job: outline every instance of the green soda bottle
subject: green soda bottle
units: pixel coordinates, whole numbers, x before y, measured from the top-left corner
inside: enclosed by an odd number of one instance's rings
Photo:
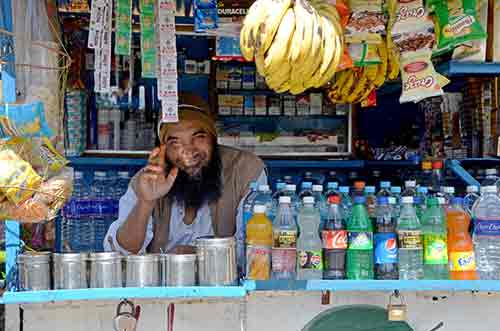
[[[353,280],[363,280],[374,279],[373,241],[373,227],[368,215],[365,205],[366,201],[364,196],[356,196],[354,199],[354,205],[352,211],[352,215],[347,225],[348,237],[348,246],[346,258],[346,278]]]
[[[444,218],[444,214],[442,206],[439,203],[438,198],[433,197],[428,199],[427,208],[422,217],[422,226],[424,253],[424,262],[423,266],[424,272],[424,279],[436,280],[449,279],[448,265],[447,232],[446,222]]]

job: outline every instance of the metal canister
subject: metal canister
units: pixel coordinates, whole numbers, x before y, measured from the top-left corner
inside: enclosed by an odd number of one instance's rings
[[[238,280],[236,262],[236,242],[234,237],[230,237],[216,238],[212,236],[198,238],[196,242],[197,246],[198,269],[200,286],[224,286],[237,285]]]
[[[196,254],[162,254],[163,259],[162,264],[162,276],[163,286],[170,286],[174,287],[187,286],[195,286],[197,283],[197,275]]]
[[[126,287],[152,287],[161,285],[160,276],[160,254],[150,254],[148,255],[130,255],[125,258],[126,264],[125,266],[126,270]]]
[[[123,286],[122,279],[122,257],[119,253],[113,252],[107,252],[103,253],[89,253],[90,268],[89,281],[90,288],[102,288],[121,287]]]
[[[49,252],[26,252],[17,256],[19,283],[19,290],[22,291],[50,290],[51,286],[50,258],[52,254]]]
[[[87,274],[87,265],[88,253],[53,253],[53,265],[54,289],[71,289],[86,288],[88,287]]]

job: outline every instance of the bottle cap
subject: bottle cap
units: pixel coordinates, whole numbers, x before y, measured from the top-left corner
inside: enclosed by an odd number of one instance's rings
[[[358,190],[363,190],[365,186],[365,182],[361,181],[358,181],[354,182],[354,188]]]
[[[396,198],[394,197],[388,197],[388,203],[392,205],[392,204],[396,204]]]
[[[409,181],[405,181],[405,187],[410,188],[415,188],[416,186],[416,181],[412,180],[407,180]]]
[[[277,190],[281,190],[285,189],[286,185],[286,183],[282,182],[280,182],[276,184],[276,188]]]
[[[322,185],[313,185],[312,188],[313,192],[322,192],[323,190],[323,189]]]
[[[251,188],[249,189],[253,191],[257,190],[257,183],[255,182],[250,182],[249,187]]]
[[[327,185],[327,189],[331,190],[332,189],[337,189],[338,187],[338,183],[336,182],[328,182]]]
[[[102,171],[95,171],[94,173],[94,177],[106,177],[106,172]]]
[[[481,193],[497,193],[497,187],[493,185],[491,186],[487,186],[481,187]]]
[[[259,213],[261,214],[266,212],[266,206],[264,205],[255,205],[253,209],[254,213]]]
[[[370,194],[376,193],[375,192],[375,187],[373,186],[366,186],[365,189],[365,193]]]
[[[380,205],[387,205],[389,202],[388,197],[380,197],[377,199],[377,203]]]
[[[444,197],[438,197],[437,200],[439,205],[444,205],[445,203],[446,202]]]
[[[442,169],[443,167],[443,163],[440,159],[439,161],[434,161],[432,164],[432,169],[436,170],[438,169]]]
[[[495,169],[486,169],[485,173],[487,174],[485,175],[495,175],[497,174],[497,170]]]
[[[413,204],[414,201],[412,196],[405,196],[403,197],[402,198],[402,203],[405,204]]]
[[[266,192],[269,191],[269,185],[259,185],[258,190],[262,192]]]
[[[463,203],[463,198],[459,197],[454,197],[451,202],[453,205],[457,204],[462,205]]]
[[[339,196],[336,195],[332,195],[328,197],[328,203],[331,204],[339,204],[341,200]]]
[[[381,180],[380,185],[381,188],[386,188],[384,189],[390,188],[391,184],[391,182],[389,181],[382,181]]]
[[[129,178],[129,172],[127,171],[119,171],[117,174],[119,178]]]
[[[314,197],[310,196],[307,196],[303,198],[303,203],[306,204],[314,204]]]
[[[282,204],[290,204],[291,202],[291,197],[287,196],[280,196],[279,199],[279,203]]]
[[[345,186],[340,186],[339,189],[340,192],[346,194],[348,194],[350,190],[349,187]]]
[[[354,203],[357,204],[364,204],[366,201],[365,197],[361,196],[355,196],[354,199]]]
[[[292,184],[288,184],[286,185],[286,189],[287,191],[291,191],[295,192],[296,190],[296,185]]]
[[[397,186],[392,186],[391,188],[391,192],[393,193],[400,194],[401,192],[401,187]]]
[[[428,161],[423,161],[422,164],[422,170],[432,170],[432,162]]]
[[[83,172],[79,171],[75,171],[74,174],[75,179],[81,179],[85,176],[83,176]]]
[[[466,192],[469,193],[475,193],[479,192],[479,190],[478,186],[474,185],[469,185],[468,187],[467,185]]]
[[[312,187],[312,182],[304,182],[301,184],[301,188],[304,189],[311,189]]]
[[[428,192],[428,188],[426,187],[421,187],[423,186],[419,187],[418,186],[417,192],[423,194],[427,194]]]
[[[454,194],[455,192],[455,188],[451,186],[448,186],[444,187],[444,188],[443,192],[447,194]]]

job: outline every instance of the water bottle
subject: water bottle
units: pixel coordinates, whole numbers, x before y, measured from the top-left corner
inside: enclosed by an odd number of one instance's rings
[[[323,277],[325,279],[345,279],[345,258],[347,246],[347,239],[346,220],[340,205],[340,195],[332,195],[328,197],[328,209],[327,218],[322,231],[323,253],[324,264]]]
[[[89,245],[93,244],[94,250],[99,252],[103,250],[102,242],[108,229],[109,220],[113,217],[112,196],[113,185],[112,184],[107,177],[107,173],[103,171],[94,171],[94,179],[91,186],[91,200],[95,207],[93,214],[93,235],[89,236]]]
[[[246,263],[245,247],[246,237],[246,230],[247,224],[253,215],[253,210],[254,206],[255,198],[257,194],[257,182],[251,182],[249,186],[250,191],[249,192],[243,203],[242,219],[242,223],[240,226],[240,231],[237,232],[237,246],[238,266],[240,275],[244,274],[244,270]]]
[[[279,204],[279,198],[284,195],[284,194],[286,187],[286,183],[284,182],[279,182],[277,183],[276,184],[276,190],[272,195],[272,210],[271,215],[276,215],[278,210]]]
[[[325,197],[328,202],[328,198],[333,195],[334,196],[339,196],[340,198],[340,194],[338,190],[338,183],[336,182],[328,182],[326,186],[326,190]]]
[[[403,197],[408,196],[415,197],[417,192],[416,189],[416,181],[412,180],[409,180],[405,181],[405,189],[402,193],[401,196]]]
[[[271,189],[270,191],[269,185],[260,185],[259,184],[257,193],[255,198],[254,205],[262,205],[266,207],[266,216],[273,222],[274,218],[273,211],[273,203]]]
[[[288,175],[284,176],[283,177],[283,183],[284,181],[287,185],[290,184],[294,184],[293,179],[293,177]]]
[[[417,194],[415,198],[414,199],[417,216],[418,216],[420,220],[427,207],[427,201],[428,187],[422,186],[417,188]]]
[[[352,279],[356,280],[363,279],[374,279],[373,246],[373,225],[369,218],[365,205],[366,201],[365,197],[359,196],[355,196],[352,215],[347,224],[348,236],[348,246],[346,260],[346,275],[347,279]]]
[[[297,235],[297,227],[292,214],[291,204],[291,200],[289,196],[281,196],[279,199],[279,207],[273,229],[272,267],[272,279],[296,279],[296,265],[297,257],[296,253]]]
[[[375,187],[373,186],[366,186],[365,189],[365,194],[366,206],[368,214],[373,223],[375,226],[376,212],[377,198],[375,194]]]
[[[447,233],[446,221],[443,217],[443,211],[438,202],[438,198],[434,197],[428,199],[427,209],[423,215],[422,220],[423,245],[424,249],[424,263],[423,267],[424,273],[424,279],[428,279],[432,280],[437,279],[449,279],[448,264],[448,256]]]
[[[377,198],[382,197],[391,197],[392,195],[391,190],[390,192],[391,182],[389,181],[381,181],[380,184],[380,189],[378,193],[377,194]]]
[[[500,199],[497,195],[497,187],[494,185],[481,187],[481,196],[473,208],[472,213],[475,217],[473,238],[475,253],[477,264],[477,272],[481,280],[496,280],[500,279]]]
[[[114,218],[116,219],[118,216],[119,201],[122,196],[124,196],[128,189],[128,188],[130,181],[130,176],[128,171],[120,171],[117,173],[116,186],[114,194]]]
[[[339,190],[341,196],[341,200],[340,203],[346,217],[347,220],[351,217],[352,209],[352,204],[353,206],[352,200],[349,193],[349,187],[345,186],[341,186],[340,185]]]
[[[397,220],[394,216],[393,205],[389,203],[389,199],[395,199],[392,197],[385,197],[383,196],[378,198],[376,217],[376,231],[374,237],[375,275],[375,279],[382,280],[399,279],[398,268],[398,253],[396,229],[396,224]]]
[[[300,235],[297,242],[297,279],[301,280],[320,279],[322,278],[323,268],[322,247],[322,243],[318,233],[318,230],[320,222],[320,216],[319,212],[314,206],[314,198],[311,196],[306,196],[303,200],[303,205],[299,212],[298,218],[298,222],[300,229]]]
[[[451,186],[447,186],[443,187],[443,196],[445,199],[445,208],[450,205],[451,205],[451,201],[453,200],[455,192],[455,188]]]
[[[303,198],[307,196],[313,196],[312,189],[312,182],[302,182],[298,196],[300,204],[302,201],[303,203]]]
[[[317,184],[318,181],[314,178],[312,172],[308,171],[305,171],[299,183],[299,188],[301,188],[304,183],[311,183],[311,185],[316,184]]]
[[[338,178],[337,173],[336,171],[329,171],[327,176],[326,177],[324,182],[325,186],[324,188],[325,192],[328,191],[328,187],[327,187],[329,183],[337,183],[337,185],[338,187],[341,183],[340,179]]]
[[[466,195],[463,200],[463,207],[469,214],[472,218],[472,210],[475,203],[479,198],[479,190],[478,186],[473,185],[469,185],[466,189],[467,194]]]
[[[500,179],[497,175],[497,170],[495,169],[486,169],[485,172],[486,176],[482,182],[481,181],[481,186],[496,186],[497,188],[497,193],[499,188],[500,183]]]
[[[391,189],[391,193],[394,198],[395,198],[396,204],[394,208],[395,208],[395,212],[398,216],[400,214],[401,208],[401,187],[399,186],[392,186]]]
[[[284,196],[289,196],[291,200],[292,216],[296,219],[298,212],[299,205],[297,193],[296,195],[296,185],[292,184],[287,184],[284,191]]]
[[[397,231],[399,246],[399,261],[398,265],[399,271],[399,279],[410,280],[423,279],[423,252],[421,225],[413,205],[413,197],[402,197],[402,206],[398,221],[396,231]]]
[[[312,190],[313,195],[315,203],[315,208],[319,209],[320,215],[320,226],[318,230],[319,231],[323,228],[324,222],[327,216],[328,209],[327,205],[326,200],[323,194],[323,186],[321,185],[313,185]]]
[[[79,171],[75,171],[74,176],[73,191],[71,199],[64,209],[64,215],[61,226],[62,246],[62,252],[77,252],[81,250],[88,251],[92,248],[83,245],[90,240],[86,237],[92,234],[89,227],[92,223],[90,219],[89,209],[90,203],[89,199],[90,193],[89,187],[85,181],[83,172]]]

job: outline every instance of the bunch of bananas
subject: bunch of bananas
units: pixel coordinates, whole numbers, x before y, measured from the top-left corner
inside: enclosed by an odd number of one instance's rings
[[[377,46],[378,52],[380,59],[380,63],[344,70],[337,73],[333,81],[333,85],[328,90],[328,95],[331,101],[335,103],[356,103],[364,101],[369,95],[372,90],[378,88],[387,80],[393,80],[397,78],[399,73],[399,57],[394,56],[389,43],[388,39]]]
[[[244,20],[240,36],[240,45],[241,53],[247,61],[255,61],[258,73],[265,78],[267,85],[278,93],[289,91],[293,94],[299,94],[309,88],[318,88],[328,83],[335,74],[343,52],[343,30],[340,24],[340,18],[335,7],[324,0],[257,0],[252,4]]]

